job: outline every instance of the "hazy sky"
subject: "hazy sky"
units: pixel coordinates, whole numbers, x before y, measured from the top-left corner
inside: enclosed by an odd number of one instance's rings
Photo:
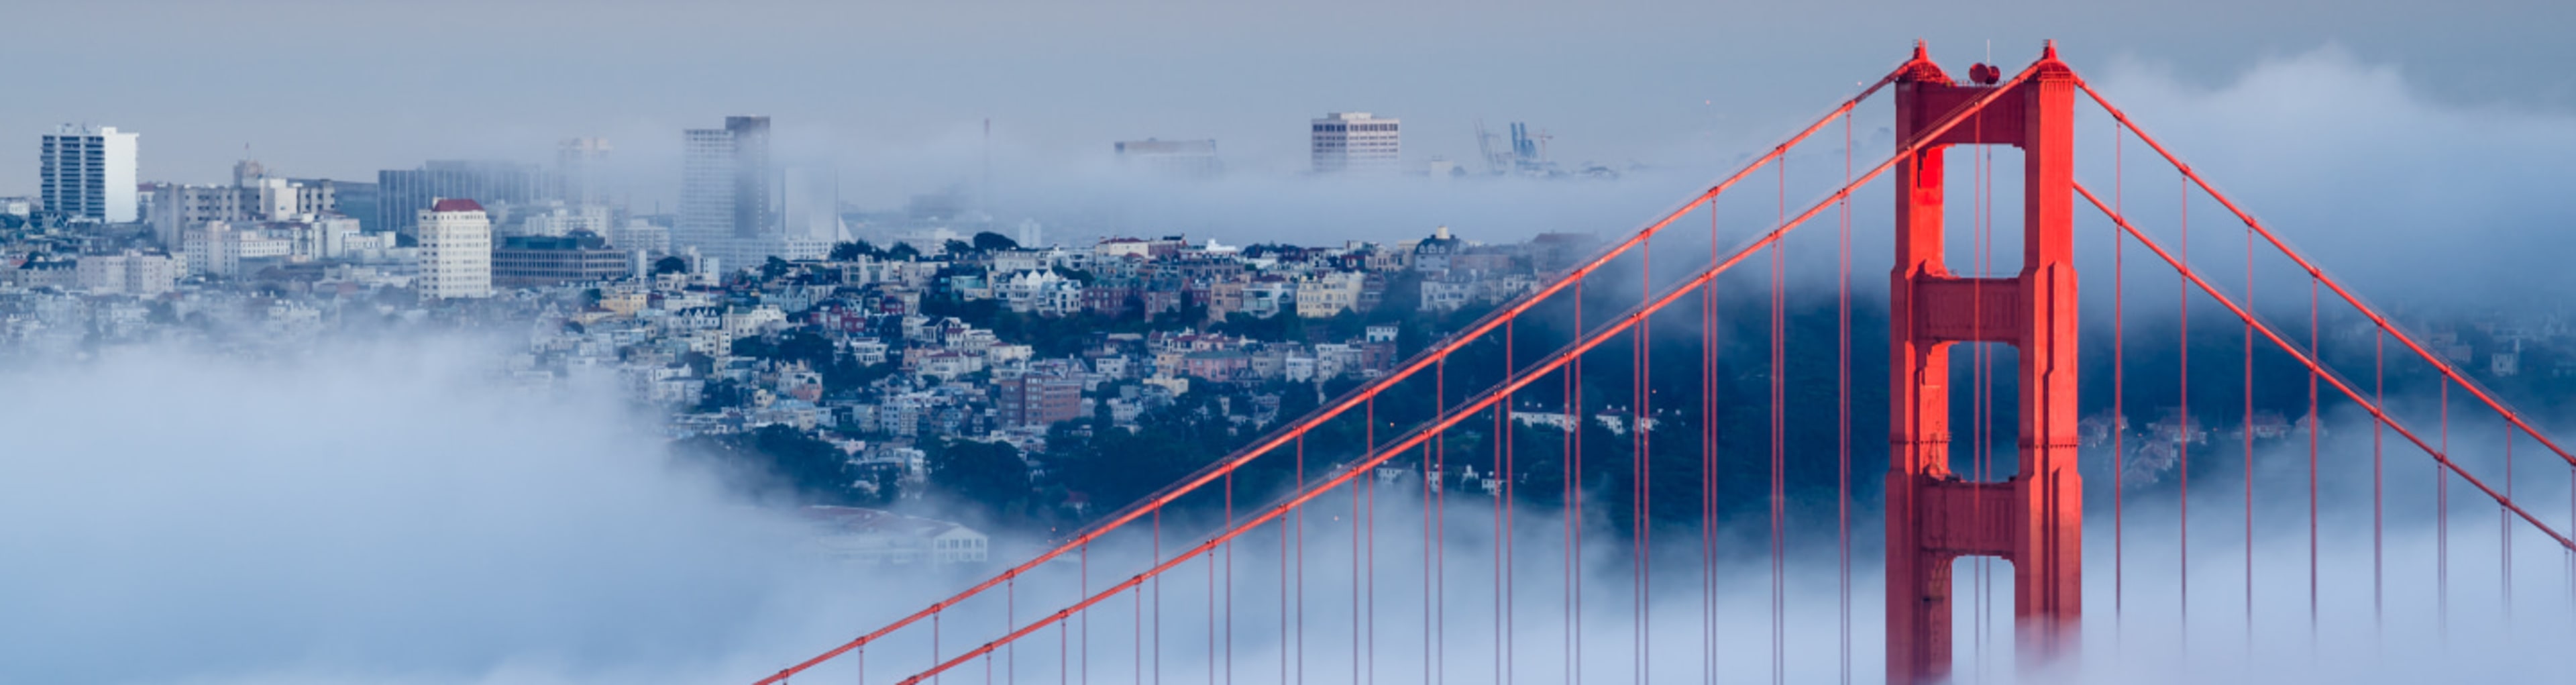
[[[493,157],[545,161],[561,136],[604,135],[637,167],[638,203],[666,194],[679,130],[747,112],[776,117],[784,158],[832,159],[850,175],[854,199],[878,204],[969,177],[979,121],[992,118],[999,157],[1074,162],[1105,157],[1114,139],[1212,137],[1235,169],[1286,172],[1303,167],[1303,120],[1330,110],[1367,110],[1406,119],[1408,156],[1473,157],[1472,123],[1521,120],[1552,133],[1555,157],[1568,162],[1682,164],[1692,155],[1765,141],[1899,59],[1917,36],[1961,68],[1992,44],[2000,62],[2026,63],[2043,37],[2060,39],[2069,60],[2094,71],[2123,62],[2170,70],[2185,82],[2218,83],[2262,59],[2340,45],[2364,63],[2392,67],[2441,100],[2552,113],[2576,109],[2576,43],[2563,39],[2576,8],[2555,2],[2169,2],[2120,4],[2009,2],[1315,2],[1265,4],[1168,2],[648,0],[538,2],[36,2],[16,0],[0,48],[16,97],[0,98],[0,195],[34,193],[36,135],[58,121],[90,121],[143,132],[144,178],[213,183],[245,152],[291,175],[372,179],[375,169],[411,167],[426,158]]]

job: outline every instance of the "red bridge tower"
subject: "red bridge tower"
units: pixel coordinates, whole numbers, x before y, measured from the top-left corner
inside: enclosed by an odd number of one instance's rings
[[[2073,653],[2081,604],[2081,485],[2077,467],[2077,289],[2071,247],[2073,98],[2077,79],[2049,47],[2028,78],[1999,85],[1955,84],[1918,46],[1895,86],[1895,131],[1901,147],[1949,113],[1999,87],[2012,90],[1897,165],[1896,241],[1891,306],[1892,451],[1887,483],[1887,682],[1897,685],[1938,682],[1948,675],[1952,652],[1951,619],[1952,562],[1962,556],[2005,558],[2013,568],[2017,652],[2025,662]],[[2023,150],[2025,242],[2020,272],[2010,278],[1961,278],[1947,270],[1943,253],[1943,149],[1953,145],[2013,145]],[[2018,471],[2003,482],[1969,482],[1950,469],[1949,349],[1955,342],[2006,342],[2018,348]],[[1989,71],[1976,81],[2002,81]]]

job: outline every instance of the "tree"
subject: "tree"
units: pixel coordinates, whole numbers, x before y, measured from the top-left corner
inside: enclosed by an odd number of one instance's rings
[[[909,244],[905,243],[897,243],[894,247],[887,249],[884,254],[885,258],[889,260],[910,261],[916,261],[920,255],[918,250]]]
[[[651,269],[652,275],[659,275],[669,273],[686,273],[689,269],[688,262],[679,256],[667,256],[654,262]]]
[[[976,247],[963,241],[951,239],[944,244],[943,249],[946,254],[954,256],[960,256],[976,252]]]
[[[785,485],[805,501],[832,504],[850,504],[859,502],[852,484],[861,476],[838,447],[784,424],[770,424],[746,433],[718,436],[703,436],[679,443],[684,451],[740,468],[775,485]]]
[[[870,257],[875,257],[883,254],[877,247],[864,240],[837,243],[830,252],[829,259],[833,261],[851,261],[863,256]]]
[[[761,272],[764,279],[776,279],[782,276],[790,269],[790,265],[782,259],[774,255],[766,258],[761,268]]]
[[[1021,247],[1015,240],[994,232],[987,231],[975,234],[972,238],[972,245],[974,249],[984,251],[1015,250]]]
[[[980,504],[996,512],[1005,512],[1029,497],[1031,490],[1028,464],[1017,448],[1005,443],[958,440],[933,443],[926,456],[931,486],[964,501]]]
[[[713,413],[720,412],[727,408],[741,406],[749,403],[750,389],[730,380],[716,380],[705,383],[701,391],[700,401],[694,411],[698,413]]]

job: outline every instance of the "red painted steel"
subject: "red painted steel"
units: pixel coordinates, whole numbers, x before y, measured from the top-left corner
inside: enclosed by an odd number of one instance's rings
[[[2074,83],[2117,121],[2155,150],[2190,180],[2302,269],[2359,311],[2382,331],[2396,339],[2455,383],[2459,384],[2516,428],[2529,435],[2572,466],[2576,466],[2576,457],[2529,423],[2521,415],[2474,383],[2439,355],[2434,354],[2389,321],[2376,309],[2368,305],[2236,204],[2141,128],[2121,110],[2079,77]]]
[[[2117,225],[2176,269],[2189,281],[2290,355],[2308,367],[2311,372],[2343,393],[2363,409],[2371,413],[2376,422],[2406,439],[2435,460],[2440,468],[2464,480],[2571,552],[2576,552],[2576,540],[2550,526],[2512,500],[2451,460],[2447,454],[2386,413],[2381,403],[2365,395],[2356,387],[2289,342],[2275,330],[2202,279],[2185,263],[2138,230],[2079,183],[2073,185],[2074,190],[2113,220]]]
[[[1339,398],[1310,415],[1105,518],[1075,536],[983,582],[878,629],[756,681],[754,685],[772,685],[884,637],[1029,572],[1138,519],[1226,475],[1370,399],[1520,315],[1651,238],[1700,203],[1710,200],[1782,155],[1895,80],[1893,73],[1875,82],[1723,180],[1641,228],[1637,232],[1541,288],[1492,313],[1420,353],[1395,370]]]
[[[2076,306],[2071,224],[2073,71],[2057,59],[2053,44],[2036,63],[2009,82],[1990,87],[1955,84],[1919,47],[1895,86],[1897,139],[1922,146],[1897,169],[1896,260],[1891,277],[1891,462],[1887,480],[1887,682],[1898,685],[1938,682],[1947,676],[1951,659],[1951,561],[1962,556],[1994,556],[2012,561],[2018,655],[2034,660],[2071,654],[2080,613],[2081,487],[2077,471]],[[1943,148],[1965,144],[2011,144],[2024,150],[2024,250],[2021,273],[2009,279],[1953,277],[1942,256]],[[1949,347],[1957,342],[2007,342],[2019,348],[2019,470],[2003,483],[1971,483],[1949,470]],[[1925,122],[1965,102],[1979,125],[1976,135],[1961,136],[1956,127],[1929,128]]]
[[[2512,430],[2524,432],[2574,466],[2575,458],[2369,307],[2216,190],[2057,59],[2053,44],[2031,65],[2007,80],[1989,66],[1975,85],[1952,82],[1918,43],[1912,59],[1763,155],[1557,279],[1433,344],[1398,368],[981,584],[760,681],[773,684],[928,617],[933,626],[933,666],[902,682],[923,682],[980,658],[991,671],[992,652],[1055,623],[1061,642],[1086,609],[1126,591],[1137,605],[1136,679],[1143,679],[1143,583],[1196,558],[1209,562],[1210,657],[1216,656],[1217,549],[1268,523],[1281,522],[1282,564],[1283,637],[1300,653],[1281,652],[1282,680],[1302,679],[1302,543],[1302,506],[1349,483],[1355,528],[1353,647],[1355,680],[1374,678],[1373,489],[1351,481],[1420,446],[1428,473],[1445,473],[1445,444],[1429,441],[1488,409],[1500,440],[1489,466],[1504,479],[1496,524],[1497,671],[1511,673],[1510,570],[1512,459],[1506,412],[1513,393],[1551,373],[1565,374],[1568,413],[1580,415],[1581,356],[1624,332],[1633,343],[1633,484],[1636,678],[1650,673],[1646,530],[1651,520],[1648,439],[1642,427],[1652,410],[1645,328],[1652,313],[1693,292],[1714,324],[1713,278],[1761,251],[1772,261],[1773,679],[1785,678],[1781,554],[1785,340],[1781,237],[1832,206],[1846,207],[1838,244],[1841,280],[1838,420],[1849,427],[1849,195],[1891,169],[1897,185],[1896,265],[1891,274],[1891,464],[1887,479],[1887,670],[1890,683],[1929,683],[1949,676],[1951,562],[1962,555],[2011,560],[2017,654],[2026,662],[2072,655],[2081,611],[2081,483],[2077,471],[2077,291],[2071,251],[2073,198],[2081,195],[2183,276],[2245,322],[2245,402],[2251,407],[2252,334],[2258,333],[2310,368],[2311,624],[2315,619],[2315,391],[2320,380],[2351,398],[2377,421],[2431,455],[2442,480],[2454,474],[2575,554],[2574,541],[2513,502],[2511,465],[2499,493],[2384,412],[2382,405],[2315,360],[2315,289],[2328,287],[2412,351],[2506,419]],[[1647,301],[1590,331],[1580,323],[1582,281],[1691,211],[1706,205],[1714,226],[1716,197],[1763,165],[1784,166],[1785,153],[1837,117],[1846,119],[1846,184],[1821,202],[1780,224],[1721,260],[1713,243],[1710,262],[1679,284],[1658,293],[1650,271],[1639,275]],[[2073,102],[2079,90],[2106,109],[2120,129],[2134,133],[2248,226],[2247,300],[2232,301],[2072,179]],[[1006,593],[1005,623],[1015,618],[1017,577],[1148,515],[1155,526],[1153,566],[1125,581],[1093,593],[1084,567],[1082,600],[953,658],[937,653],[938,627],[945,611],[1000,584]],[[2010,145],[2023,149],[2025,236],[2021,271],[2010,277],[1953,275],[1943,256],[1943,151],[1954,145]],[[1966,479],[1949,469],[1949,346],[1963,343],[2017,346],[2019,467],[2011,479],[1988,483],[1986,461]],[[2251,239],[2258,234],[2312,276],[2310,347],[2301,351],[2251,313]],[[1511,324],[1539,303],[1570,289],[1576,300],[1577,337],[1565,347],[1521,370],[1510,355]],[[1165,556],[1160,549],[1160,509],[1200,487],[1226,483],[1227,527],[1186,552]],[[1313,484],[1303,474],[1302,436],[1356,406],[1367,413],[1365,458]],[[1236,521],[1232,511],[1232,472],[1260,456],[1293,445],[1297,455],[1294,493],[1253,516]],[[1379,392],[1429,369],[1438,385],[1435,417],[1390,445],[1375,444],[1373,401]],[[1848,118],[1859,102],[1894,84],[1897,152],[1856,178],[1850,174]],[[1450,406],[1444,377],[1448,355],[1498,329],[1506,349],[1503,383]],[[1444,560],[1426,557],[1426,681],[1443,677]],[[1849,680],[1848,502],[1836,507],[1843,573],[1843,679]],[[1580,676],[1580,590],[1568,582],[1569,677]],[[1714,427],[1703,445],[1703,522],[1714,528]],[[1579,512],[1581,444],[1569,432],[1568,505]],[[1703,600],[1703,670],[1714,670],[1714,592]],[[1425,531],[1428,553],[1439,548],[1446,529],[1436,509]],[[1715,418],[1713,350],[1703,350],[1703,380]],[[1225,651],[1231,660],[1231,554],[1227,555]],[[1580,529],[1568,518],[1567,574],[1572,580]],[[1714,563],[1716,537],[1702,530],[1703,564]],[[1848,434],[1836,457],[1848,488]],[[1992,209],[1979,205],[1980,231]],[[2244,513],[2250,531],[2251,480]],[[1991,172],[1980,163],[1980,190]]]
[[[1879,177],[1922,147],[1923,143],[1909,143],[1830,195],[1720,261],[1705,266],[1642,309],[1629,311],[1520,373],[1519,378],[1480,395],[1463,406],[1446,411],[1447,418],[1417,428],[1405,438],[1358,462],[1334,477],[1308,487],[1255,516],[1237,522],[1196,547],[1122,582],[975,649],[901,681],[905,685],[922,681],[1052,624],[1058,624],[1136,583],[1168,571],[1180,558],[1207,552],[1297,507],[1439,434],[1474,413],[1490,407],[1541,377],[1582,359],[1581,355],[1633,326],[1636,322],[1711,281],[1716,275],[1734,267],[1753,254],[1773,246],[1790,231],[1836,204],[1847,200],[1852,191]],[[1951,129],[2000,96],[2001,92],[2037,74],[2038,65],[2033,65],[1990,94],[1962,104],[1927,131],[1929,137]],[[1568,279],[1579,286],[1580,279],[1570,275]],[[1468,340],[1475,336],[1461,336],[1451,340]]]

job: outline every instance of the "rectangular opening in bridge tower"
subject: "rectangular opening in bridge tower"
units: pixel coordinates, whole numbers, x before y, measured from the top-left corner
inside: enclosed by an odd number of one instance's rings
[[[1938,682],[1949,675],[1953,658],[1952,564],[1961,557],[1989,556],[2006,560],[2011,570],[2012,654],[2022,664],[2070,655],[2080,614],[2081,493],[2077,467],[2077,292],[2071,252],[2073,73],[2049,53],[2023,79],[1997,85],[1957,84],[1919,51],[1895,84],[1895,132],[1900,150],[1931,134],[1917,154],[1896,165],[1895,263],[1891,276],[1891,463],[1887,478],[1887,681],[1900,685]],[[1950,147],[2007,145],[2020,150],[2022,241],[2014,274],[1973,278],[1952,267],[1945,257],[1945,153]],[[1978,342],[2010,344],[2012,408],[2015,453],[2009,479],[1976,483],[1952,467],[1954,366],[1951,353]],[[2012,178],[2007,168],[1991,175],[1998,184]],[[1972,117],[1937,133],[1945,119]]]
[[[1944,566],[1953,610],[1949,622],[1952,635],[1957,636],[1949,651],[1955,668],[1951,678],[1958,682],[2010,682],[2018,646],[2012,637],[2013,613],[2009,595],[2008,579],[2012,577],[2012,564],[2008,559],[1988,556],[1957,556]]]

